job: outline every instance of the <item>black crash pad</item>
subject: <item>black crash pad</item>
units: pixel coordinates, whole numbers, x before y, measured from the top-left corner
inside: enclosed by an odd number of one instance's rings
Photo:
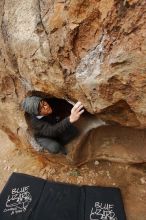
[[[13,173],[10,177],[7,183],[2,191],[0,195],[0,220],[126,220],[120,189],[111,187],[80,186],[78,186],[67,184],[51,182],[35,177],[24,174],[17,173]]]

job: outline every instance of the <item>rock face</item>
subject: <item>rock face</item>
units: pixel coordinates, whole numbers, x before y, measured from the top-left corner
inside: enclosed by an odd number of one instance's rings
[[[146,19],[146,1],[130,0],[67,0],[4,0],[0,0],[0,7],[0,80],[0,127],[16,145],[26,148],[31,145],[27,133],[27,125],[25,121],[24,115],[20,108],[20,103],[27,93],[34,90],[39,91],[74,102],[80,100],[84,105],[88,112],[108,122],[116,122],[122,125],[139,129],[146,129],[146,31],[145,27]],[[146,161],[142,153],[146,150],[142,145],[143,149],[140,156],[139,148],[135,146],[134,155],[130,157],[132,149],[127,157],[129,162],[142,162]],[[119,160],[126,161],[123,156],[122,151],[119,150],[119,155],[107,152],[102,149],[103,157],[109,159],[115,157]],[[137,131],[143,135],[145,131]]]

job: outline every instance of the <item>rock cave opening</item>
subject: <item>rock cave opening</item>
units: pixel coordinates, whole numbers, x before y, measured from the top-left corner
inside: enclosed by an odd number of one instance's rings
[[[48,99],[50,103],[50,99],[55,104],[58,112],[62,119],[70,115],[71,111],[72,108],[75,103],[74,101],[67,100],[60,98],[54,97],[46,93],[41,91],[37,91],[33,90],[34,91],[29,91],[26,96],[36,96],[41,97],[41,98],[46,100]],[[104,121],[98,118],[94,115],[90,113],[85,109],[83,110],[85,110],[83,115],[82,116],[79,121],[75,122],[75,125],[78,129],[80,133],[81,138],[79,138],[79,143],[82,138],[85,135],[91,130],[95,128],[106,124]],[[34,149],[38,151],[43,151],[43,149],[36,141],[33,135],[32,129],[30,121],[30,116],[29,114],[25,112],[25,114],[24,114],[27,125],[27,138],[31,146]]]
[[[29,91],[26,96],[36,96],[41,98],[46,101],[50,104],[54,106],[55,106],[55,113],[59,115],[59,117],[55,120],[59,120],[64,118],[70,115],[71,110],[73,106],[70,102],[64,99],[52,96],[46,93],[41,91],[37,91],[33,90],[34,91]],[[30,120],[30,114],[26,112],[24,114],[27,125],[27,134],[28,140],[30,144],[34,149],[38,151],[42,151],[43,149],[36,141],[33,135],[32,128]]]
[[[66,145],[69,150],[69,158],[72,163],[76,165],[80,165],[93,160],[106,160],[118,162],[129,163],[139,163],[142,161],[146,161],[145,155],[146,135],[146,130],[138,129],[127,126],[120,125],[115,119],[118,114],[121,119],[123,115],[126,115],[125,110],[133,116],[133,114],[129,107],[124,101],[120,101],[114,105],[109,108],[105,110],[105,114],[110,116],[108,121],[104,114],[99,116],[93,115],[86,111],[79,120],[75,124],[80,131],[80,136],[76,138],[70,143]],[[62,117],[69,116],[71,109],[74,106],[68,101],[64,99],[54,97],[59,103],[59,107],[58,109],[62,115]],[[27,133],[28,131],[29,142],[34,149],[38,151],[43,151],[42,147],[37,143],[33,137],[28,114],[25,112],[25,118],[28,126]],[[47,99],[51,99],[51,96],[43,92],[37,91],[32,91],[27,94],[30,96],[38,96]],[[137,147],[141,148],[141,152],[137,153]],[[140,153],[143,152],[143,154]]]

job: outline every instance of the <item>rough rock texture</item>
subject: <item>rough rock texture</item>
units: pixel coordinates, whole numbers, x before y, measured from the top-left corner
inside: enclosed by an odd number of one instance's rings
[[[108,123],[115,122],[132,128],[111,127],[98,128],[84,135],[91,144],[86,144],[84,149],[82,144],[76,145],[69,155],[70,159],[78,163],[82,163],[95,157],[105,159],[133,163],[146,162],[145,154],[146,150],[145,140],[146,118],[146,30],[145,26],[146,18],[146,1],[130,0],[53,0],[0,0],[0,7],[0,107],[0,127],[16,145],[27,149],[32,143],[28,134],[24,115],[20,108],[20,103],[27,93],[34,90],[58,97],[63,98],[72,102],[79,100],[83,103],[88,112],[104,120]],[[105,134],[103,133],[107,132],[103,138],[104,146],[98,142],[95,136],[100,137],[100,133]],[[133,143],[128,140],[134,136]],[[107,145],[107,139],[111,140]],[[136,142],[136,135],[139,136]],[[82,156],[78,153],[82,151]],[[80,143],[81,140],[75,140]],[[111,129],[113,133],[109,132]]]
[[[119,186],[123,194],[128,220],[146,220],[146,192],[145,188],[146,180],[146,171],[145,167],[146,159],[146,24],[146,0],[128,0],[20,0],[0,0],[0,128],[2,132],[0,146],[0,189],[12,171],[19,171],[54,180],[79,184],[114,186]],[[61,155],[51,155],[46,152],[33,152],[32,147],[39,149],[28,131],[28,126],[20,106],[22,100],[27,94],[31,93],[45,95],[49,95],[62,98],[72,103],[80,100],[90,114],[85,114],[77,124],[83,134],[68,145],[69,153],[66,159]],[[81,165],[94,159],[113,161],[119,163],[95,161],[95,164]],[[130,165],[136,163],[145,165]],[[82,165],[81,169],[76,168]],[[7,136],[11,141],[9,143]]]

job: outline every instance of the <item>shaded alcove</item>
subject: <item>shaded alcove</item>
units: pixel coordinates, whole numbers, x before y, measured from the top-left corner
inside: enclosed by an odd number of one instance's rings
[[[38,96],[46,100],[50,103],[50,102],[54,102],[54,103],[56,107],[56,112],[61,118],[62,119],[69,116],[71,112],[71,110],[73,106],[69,101],[59,98],[53,97],[50,95],[40,91],[29,91],[26,96]],[[73,124],[78,128],[80,134],[78,138],[75,138],[75,142],[79,140],[82,135],[84,135],[90,130],[96,127],[103,125],[105,125],[105,122],[99,119],[93,115],[86,111],[86,109],[84,109],[84,113],[83,114],[77,122]],[[43,149],[36,141],[33,135],[32,129],[30,121],[30,117],[28,113],[25,112],[25,119],[27,123],[27,134],[28,140],[30,144],[34,149],[38,151],[42,151]],[[72,146],[72,140],[71,143],[67,145],[69,153],[72,149],[72,147],[74,144]],[[71,101],[73,103],[77,102],[74,100],[73,102]],[[74,139],[73,142],[74,143]]]
[[[140,128],[140,122],[139,122],[135,113],[131,108],[127,102],[126,100],[122,100],[122,99],[118,101],[102,110],[101,113],[98,114],[98,118],[99,117],[104,120],[109,124],[113,124],[122,125],[130,127],[133,127]]]
[[[40,91],[29,91],[26,96],[36,96],[40,97],[46,101],[51,105],[51,108],[53,105],[53,112],[55,112],[55,114],[59,116],[59,120],[61,120],[70,115],[71,110],[73,106],[72,104],[65,100],[60,98],[53,97],[50,95]],[[43,149],[36,141],[33,135],[32,129],[30,121],[30,116],[26,111],[24,115],[27,123],[27,134],[28,140],[33,148],[38,151],[42,151]]]
[[[118,162],[129,163],[141,163],[146,162],[146,129],[138,129],[130,127],[123,126],[114,121],[110,120],[106,122],[102,120],[96,116],[89,113],[86,111],[81,117],[75,124],[78,128],[80,132],[80,135],[68,144],[66,146],[69,152],[66,158],[69,162],[77,166],[79,166],[89,161],[96,160],[106,160]],[[71,109],[73,105],[67,101],[63,99],[57,99],[57,102],[59,102],[58,110],[62,112],[62,117],[69,116]],[[29,121],[29,115],[25,112],[25,116],[28,127],[27,131],[29,139],[30,145],[38,151],[41,151],[42,149],[36,142],[33,136],[31,131],[31,127]],[[119,115],[124,113],[124,108],[128,106],[122,101],[116,104],[118,107],[116,111],[116,105],[104,112],[108,114],[112,114],[115,112],[118,116],[118,108],[119,110]],[[46,99],[51,99],[52,97],[42,92],[37,91],[33,91],[28,93],[28,95],[36,95]],[[56,158],[56,155],[52,155],[50,156]]]

